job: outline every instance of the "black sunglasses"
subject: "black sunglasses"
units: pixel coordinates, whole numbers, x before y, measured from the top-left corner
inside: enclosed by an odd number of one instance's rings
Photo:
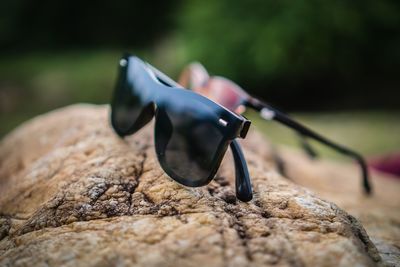
[[[125,55],[120,61],[118,78],[111,106],[111,124],[116,133],[121,137],[133,134],[143,127],[155,116],[155,150],[162,169],[174,180],[186,186],[195,187],[206,185],[213,179],[229,146],[232,150],[236,173],[236,192],[237,198],[243,201],[250,201],[252,197],[252,189],[249,174],[244,156],[236,138],[245,138],[250,125],[250,121],[201,95],[183,88],[168,77],[147,63],[134,56]]]
[[[247,107],[258,111],[261,117],[266,120],[274,120],[296,131],[299,135],[302,142],[302,147],[310,157],[314,158],[318,155],[308,142],[307,138],[313,139],[343,154],[351,157],[359,163],[362,174],[362,185],[366,194],[370,194],[372,190],[369,178],[367,165],[363,157],[358,153],[335,142],[331,141],[294,120],[281,111],[262,101],[256,98],[251,96],[235,83],[223,77],[217,76],[210,77],[205,68],[199,63],[191,63],[183,72],[179,80],[181,84],[201,94],[206,96],[227,108],[239,114],[243,113]],[[284,163],[278,163],[282,165]]]

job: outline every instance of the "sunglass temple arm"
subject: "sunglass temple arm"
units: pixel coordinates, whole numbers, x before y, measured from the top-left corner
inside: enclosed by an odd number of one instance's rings
[[[313,159],[318,158],[319,155],[318,154],[314,149],[309,142],[308,143],[307,137],[302,134],[299,134],[299,137],[300,145],[305,152],[308,156],[309,158]]]
[[[372,193],[372,188],[369,179],[368,170],[367,165],[364,159],[360,154],[341,145],[335,143],[325,138],[320,135],[297,122],[282,112],[272,107],[271,106],[256,99],[250,99],[247,104],[251,107],[260,112],[265,119],[274,120],[283,124],[289,127],[298,132],[302,135],[316,140],[323,144],[332,148],[343,154],[351,157],[355,159],[359,164],[361,168],[362,176],[362,185],[366,194],[368,195]]]
[[[253,196],[251,183],[246,161],[243,153],[241,149],[240,145],[237,140],[233,140],[230,144],[234,160],[235,168],[235,175],[236,197],[243,202],[247,202],[251,200]]]

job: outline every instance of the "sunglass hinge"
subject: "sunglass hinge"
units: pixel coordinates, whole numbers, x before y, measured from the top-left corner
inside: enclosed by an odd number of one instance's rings
[[[249,129],[250,125],[251,125],[251,121],[247,120],[245,120],[242,125],[239,136],[242,138],[245,138]]]

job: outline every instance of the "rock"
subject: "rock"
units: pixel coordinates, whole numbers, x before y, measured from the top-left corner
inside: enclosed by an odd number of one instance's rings
[[[321,159],[310,159],[301,151],[286,147],[278,147],[275,151],[284,160],[286,172],[286,176],[292,181],[306,187],[314,192],[320,197],[335,203],[359,220],[367,231],[368,235],[377,248],[386,266],[400,266],[400,181],[395,177],[379,172],[371,170],[370,176],[374,189],[374,193],[367,198],[363,193],[359,168],[357,164],[347,164],[334,162]],[[253,131],[251,137],[245,140],[246,147],[270,164],[273,168],[270,145],[267,144],[261,134]]]
[[[231,156],[227,155],[215,180],[205,187],[189,188],[179,185],[164,174],[155,157],[152,136],[152,123],[135,135],[122,140],[114,134],[108,123],[108,106],[74,105],[36,118],[24,124],[4,138],[0,145],[0,266],[130,266],[256,266],[369,266],[384,265],[381,257],[360,223],[333,203],[320,199],[310,191],[284,178],[275,172],[271,164],[247,145],[245,151],[253,181],[255,196],[251,202],[243,203],[234,199],[234,178]]]
[[[396,178],[377,172],[371,172],[371,178],[374,188],[374,194],[369,197],[363,196],[360,181],[358,165],[347,165],[324,161],[313,161],[292,150],[281,150],[282,155],[285,159],[289,176],[293,181],[314,191],[321,197],[335,203],[357,218],[363,225],[371,239],[376,246],[386,265],[391,266],[400,266],[400,181]]]

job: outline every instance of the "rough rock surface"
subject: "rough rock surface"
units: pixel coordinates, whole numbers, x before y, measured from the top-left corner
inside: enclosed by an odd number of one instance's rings
[[[361,185],[361,178],[359,168],[357,164],[351,164],[337,163],[321,159],[313,160],[308,157],[298,149],[294,150],[291,148],[279,147],[278,151],[281,158],[283,158],[287,177],[294,182],[312,190],[320,197],[333,202],[358,219],[367,231],[370,238],[377,248],[386,266],[400,266],[400,179],[372,170],[370,174],[374,192],[370,197],[365,197]],[[268,149],[268,145],[260,133],[253,131],[251,138],[245,140],[245,144],[248,149],[257,154],[259,158],[269,162],[271,161],[271,149]]]
[[[253,181],[255,197],[249,204],[235,201],[233,171],[229,154],[225,160],[222,169],[215,180],[205,187],[189,188],[181,186],[166,176],[160,168],[154,154],[151,124],[136,135],[121,140],[113,133],[108,124],[108,108],[86,105],[76,105],[38,117],[24,124],[1,141],[0,152],[0,266],[130,266],[251,266],[374,266],[383,264],[381,257],[360,223],[333,203],[322,200],[309,191],[278,175],[267,161],[246,145],[245,151]]]
[[[305,186],[315,192],[321,197],[335,203],[355,217],[362,223],[371,239],[376,246],[386,265],[391,266],[400,266],[400,179],[376,172],[371,173],[372,182],[374,186],[374,194],[370,197],[363,197],[360,183],[358,167],[323,161],[313,161],[290,150],[283,153],[285,159],[288,167],[288,175],[297,183]]]

